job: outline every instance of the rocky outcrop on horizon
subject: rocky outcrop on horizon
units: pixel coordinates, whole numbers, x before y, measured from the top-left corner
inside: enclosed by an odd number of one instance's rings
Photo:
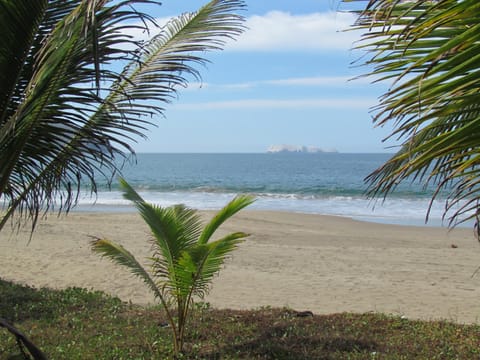
[[[272,145],[267,149],[267,153],[336,153],[339,152],[335,149],[330,149],[326,150],[318,147],[300,145],[290,145],[283,144],[279,145]]]

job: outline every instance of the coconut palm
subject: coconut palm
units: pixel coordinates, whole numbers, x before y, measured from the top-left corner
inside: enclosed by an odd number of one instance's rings
[[[369,75],[375,76],[377,81],[388,81],[392,84],[390,89],[382,96],[378,105],[374,110],[374,121],[379,127],[390,122],[394,127],[390,137],[400,140],[401,146],[389,160],[367,178],[372,196],[387,196],[402,182],[416,180],[435,186],[434,199],[442,192],[448,193],[444,216],[450,217],[449,226],[477,217],[480,195],[480,3],[476,0],[441,0],[431,1],[370,0],[359,13],[355,28],[363,30],[363,38],[358,47],[366,51],[367,57],[362,62],[370,67]]]
[[[132,151],[131,143],[143,135],[155,117],[164,113],[164,106],[174,98],[179,87],[185,87],[190,79],[199,79],[200,75],[195,66],[206,63],[205,52],[222,48],[226,40],[236,36],[243,31],[242,17],[235,13],[245,5],[241,0],[212,0],[196,12],[184,14],[172,20],[148,41],[144,43],[129,34],[155,29],[155,22],[152,17],[135,9],[137,4],[161,5],[157,0],[0,0],[0,30],[2,37],[0,44],[0,197],[6,209],[0,216],[0,230],[15,211],[32,220],[33,227],[41,212],[54,208],[67,211],[75,204],[82,186],[96,193],[96,180],[100,176],[109,178]]]
[[[109,258],[113,261],[130,269],[132,273],[142,279],[154,294],[164,308],[173,334],[174,351],[177,356],[183,349],[185,325],[194,296],[203,298],[206,293],[213,278],[219,271],[226,258],[248,234],[241,232],[228,234],[214,241],[210,240],[218,228],[227,220],[242,209],[251,204],[254,200],[251,196],[245,195],[238,196],[230,202],[222,209],[202,228],[202,221],[196,210],[180,205],[165,208],[147,203],[138,194],[126,181],[121,179],[120,183],[124,191],[124,198],[133,202],[140,214],[151,230],[152,236],[152,255],[150,259],[150,271],[144,268],[129,251],[122,246],[106,239],[97,238],[91,243],[93,251]]]

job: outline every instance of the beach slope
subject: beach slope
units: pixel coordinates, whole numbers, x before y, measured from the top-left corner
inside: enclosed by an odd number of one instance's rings
[[[480,246],[474,237],[471,229],[457,229],[449,232],[446,228],[414,227],[369,223],[338,217],[277,212],[245,211],[224,225],[223,232],[244,231],[252,234],[233,255],[215,281],[211,292],[205,300],[219,308],[245,309],[266,306],[280,307],[287,306],[297,310],[309,310],[319,314],[342,312],[380,312],[427,320],[445,319],[463,323],[475,323],[480,321],[480,275],[473,275],[480,265]],[[106,291],[126,301],[143,304],[151,303],[154,299],[141,281],[129,274],[127,270],[91,253],[89,245],[90,236],[107,237],[121,243],[141,260],[149,256],[148,229],[136,213],[72,213],[65,217],[52,216],[40,222],[31,242],[27,245],[30,235],[28,227],[17,232],[2,231],[0,241],[1,277],[38,287],[46,286],[56,288],[75,286]]]

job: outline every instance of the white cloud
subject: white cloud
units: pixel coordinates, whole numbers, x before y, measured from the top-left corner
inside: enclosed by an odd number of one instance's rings
[[[293,86],[314,87],[333,87],[358,86],[371,85],[371,80],[367,78],[363,78],[355,79],[351,76],[319,76],[317,77],[307,77],[291,78],[267,80],[225,84],[203,83],[194,82],[189,84],[185,90],[198,90],[202,88],[212,88],[230,90],[239,90],[252,89],[259,86],[265,85],[285,87]]]
[[[292,78],[273,80],[263,82],[270,85],[287,86],[344,86],[352,78],[347,76],[328,76],[326,77],[312,77]]]
[[[231,41],[226,45],[226,50],[241,51],[306,51],[333,50],[347,50],[352,48],[353,43],[359,39],[359,33],[355,31],[346,31],[355,21],[354,15],[346,12],[327,12],[296,15],[280,11],[272,11],[262,15],[254,15],[246,19],[247,30],[235,41]],[[158,33],[160,29],[152,27],[150,34],[140,29],[128,29],[124,31],[138,40],[147,40],[152,36]],[[172,18],[166,17],[156,19],[157,24],[161,26],[165,25]]]
[[[285,87],[292,86],[324,87],[339,86],[345,86],[349,81],[352,77],[344,76],[324,76],[320,77],[310,77],[290,78],[269,80],[265,80],[261,81],[232,84],[220,85],[223,87],[235,89],[236,88],[251,88],[264,85],[279,86]]]
[[[356,21],[354,15],[350,13],[334,12],[315,13],[303,15],[293,15],[287,12],[271,11],[264,15],[256,15],[248,18],[246,25],[249,29],[236,40],[228,45],[227,50],[244,51],[287,51],[296,50],[300,51],[323,50],[346,50],[352,48],[353,43],[360,37],[356,31],[343,31],[347,29]]]
[[[374,98],[352,98],[348,99],[338,98],[315,98],[313,99],[287,99],[283,100],[259,99],[234,100],[230,101],[207,102],[197,103],[177,103],[171,106],[176,109],[183,110],[210,110],[233,109],[291,109],[308,108],[312,109],[343,108],[350,108],[363,109],[367,110],[375,104],[377,100]]]

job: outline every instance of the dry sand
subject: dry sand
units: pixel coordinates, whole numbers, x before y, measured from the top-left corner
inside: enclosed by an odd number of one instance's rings
[[[472,277],[480,263],[480,246],[474,237],[471,229],[459,229],[449,232],[443,228],[395,226],[354,221],[348,218],[275,212],[244,211],[224,225],[223,231],[245,231],[253,234],[234,254],[216,280],[207,301],[217,308],[257,308],[263,306],[287,306],[297,310],[310,310],[318,314],[342,312],[380,312],[430,320],[445,319],[465,323],[478,323],[480,318],[480,274]],[[0,241],[1,277],[39,287],[44,286],[59,288],[74,286],[103,290],[124,300],[143,304],[152,302],[153,298],[141,281],[129,275],[127,270],[91,253],[89,246],[89,235],[103,236],[122,243],[140,259],[146,258],[149,250],[148,229],[136,213],[73,213],[64,218],[51,217],[40,223],[30,244],[28,228],[10,236],[9,231],[2,231]]]

